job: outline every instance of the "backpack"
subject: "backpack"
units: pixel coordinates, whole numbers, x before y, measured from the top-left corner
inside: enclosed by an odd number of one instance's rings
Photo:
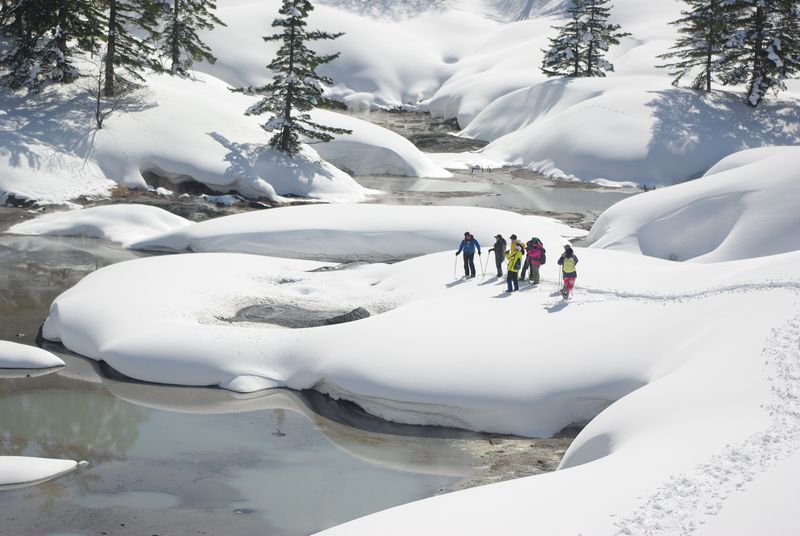
[[[521,257],[518,257],[515,262],[514,264],[513,271],[517,272],[520,270],[521,266]]]
[[[546,251],[542,246],[541,251],[541,253],[539,258],[539,262],[542,266],[543,265],[546,263]]]

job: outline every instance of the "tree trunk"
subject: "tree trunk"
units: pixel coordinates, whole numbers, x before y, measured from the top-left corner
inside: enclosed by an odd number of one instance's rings
[[[116,0],[109,0],[109,18],[108,37],[105,61],[105,79],[104,94],[107,98],[113,96],[115,92],[114,81],[114,69],[116,38]]]
[[[171,43],[171,56],[172,62],[171,71],[174,76],[178,71],[180,59],[179,47],[178,30],[179,8],[180,0],[174,0]]]
[[[294,75],[295,30],[295,25],[293,20],[290,29],[289,66],[289,76]],[[291,83],[288,83],[286,101],[284,111],[284,121],[288,122],[291,117],[293,91]],[[282,127],[282,134],[280,146],[281,151],[285,153],[289,153],[290,131],[290,127],[285,123]]]
[[[752,70],[750,86],[750,91],[746,100],[747,104],[755,108],[761,100],[761,86],[764,76],[764,63],[763,65],[764,48],[763,33],[766,14],[764,6],[757,6],[755,14],[755,39],[753,47]],[[751,101],[751,97],[756,89],[758,96],[756,102]]]
[[[67,5],[67,0],[59,0],[58,5],[58,13],[57,17],[58,31],[55,40],[56,47],[64,57],[67,53],[67,39],[65,30],[68,6]]]
[[[580,31],[580,23],[579,18],[575,17],[575,39],[576,43],[573,50],[574,56],[574,71],[573,76],[578,78],[580,71],[580,38],[581,40]]]

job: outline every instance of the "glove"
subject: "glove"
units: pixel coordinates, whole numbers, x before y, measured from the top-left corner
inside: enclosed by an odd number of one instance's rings
[[[459,253],[457,252],[455,254],[457,257]]]

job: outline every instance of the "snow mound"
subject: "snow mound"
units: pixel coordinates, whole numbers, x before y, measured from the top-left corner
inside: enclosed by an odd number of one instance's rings
[[[115,183],[104,175],[96,162],[86,159],[85,154],[73,150],[72,146],[84,136],[89,123],[74,118],[63,108],[69,108],[69,104],[54,102],[55,97],[46,98],[37,103],[9,93],[7,89],[0,88],[0,205],[4,204],[10,194],[19,199],[36,200],[44,204],[57,204],[82,195],[101,197],[108,196]],[[59,122],[58,128],[53,127],[57,117]],[[44,131],[48,133],[46,137],[41,136]]]
[[[694,91],[670,87],[667,79],[653,77],[613,77],[602,79],[555,79],[513,92],[496,100],[478,115],[461,134],[467,137],[493,141],[482,151],[489,157],[518,164],[557,178],[592,180],[604,179],[650,185],[669,185],[697,177],[722,158],[746,147],[800,143],[800,113],[795,101],[767,101],[755,111],[742,102],[740,95],[718,92],[709,96]]]
[[[134,249],[179,252],[184,251],[207,252],[236,252],[330,260],[396,260],[449,249],[455,251],[467,230],[474,235],[485,250],[493,246],[495,234],[516,234],[526,240],[534,236],[540,237],[547,247],[558,248],[568,239],[583,236],[584,232],[549,218],[537,216],[526,216],[500,210],[470,207],[397,206],[364,204],[352,205],[341,204],[288,207],[228,216],[202,222],[133,243],[129,246]]]
[[[71,471],[78,467],[79,463],[73,460],[55,459],[15,456],[0,456],[0,489],[10,489],[33,485],[49,480]]]
[[[653,191],[627,199],[611,207],[598,218],[588,237],[594,248],[623,250],[671,260],[692,260],[696,262],[714,262],[747,258],[800,250],[800,211],[800,184],[795,171],[800,163],[800,147],[772,147],[742,151],[722,160],[700,179],[680,185]]]
[[[144,205],[128,204],[101,206],[72,211],[47,214],[12,226],[7,232],[12,234],[70,236],[84,236],[103,239],[125,245],[158,234],[189,225],[190,221],[159,208]]]
[[[420,151],[407,139],[389,130],[360,119],[324,110],[315,110],[312,115],[315,121],[325,125],[351,130],[352,134],[338,136],[330,142],[313,144],[315,148],[322,158],[334,165],[356,175],[379,175],[388,174],[393,175],[438,178],[451,178],[452,174],[436,164],[426,155]]]
[[[0,190],[4,199],[8,194],[45,203],[61,203],[80,195],[107,196],[114,183],[136,188],[148,188],[142,174],[149,172],[178,184],[193,179],[220,193],[235,191],[247,197],[286,201],[282,196],[297,196],[337,202],[356,202],[365,200],[370,192],[356,183],[349,175],[322,159],[319,153],[357,174],[389,174],[448,178],[451,174],[437,165],[401,136],[368,122],[325,110],[314,111],[315,120],[354,131],[331,142],[302,147],[301,153],[292,159],[266,146],[269,135],[258,126],[268,118],[244,116],[244,111],[251,105],[255,97],[230,92],[228,84],[200,72],[194,80],[157,74],[147,76],[148,91],[139,93],[107,119],[102,130],[93,131],[93,117],[79,106],[87,96],[78,85],[50,89],[42,96],[20,101],[6,92],[0,94],[0,101],[7,102],[12,112],[0,116]],[[59,129],[45,128],[31,118],[45,117],[47,124],[59,124]],[[50,100],[62,100],[67,103],[55,108]]]
[[[0,368],[11,369],[43,369],[64,366],[65,363],[59,358],[53,354],[42,349],[9,341],[0,340]]]

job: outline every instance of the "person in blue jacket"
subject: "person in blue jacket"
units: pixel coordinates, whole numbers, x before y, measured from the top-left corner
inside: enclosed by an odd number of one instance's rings
[[[463,250],[464,254],[464,263],[465,279],[475,278],[476,272],[474,261],[474,256],[476,249],[479,256],[481,255],[480,243],[468,232],[464,232],[464,239],[462,240],[458,250],[455,254],[458,256]]]

